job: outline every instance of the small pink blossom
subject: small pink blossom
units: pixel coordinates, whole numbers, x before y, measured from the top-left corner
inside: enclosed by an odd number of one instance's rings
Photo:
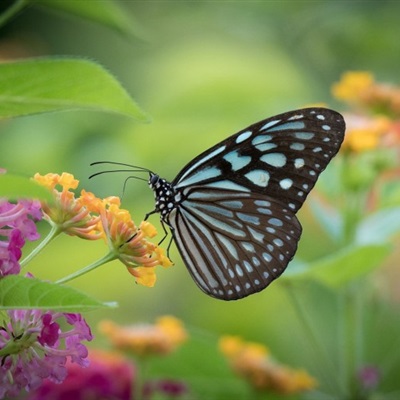
[[[66,364],[68,360],[84,367],[88,366],[88,352],[86,346],[80,342],[84,340],[90,341],[93,337],[89,327],[84,319],[78,314],[68,314],[49,311],[45,312],[41,310],[8,310],[8,323],[4,322],[0,334],[0,356],[2,360],[0,364],[0,398],[18,396],[22,390],[28,391],[38,388],[46,378],[60,384],[67,376]],[[61,326],[66,327],[61,330]],[[71,326],[69,330],[67,325]]]

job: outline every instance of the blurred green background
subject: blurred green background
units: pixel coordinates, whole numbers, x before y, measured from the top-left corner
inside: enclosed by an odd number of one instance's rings
[[[1,139],[0,152],[1,168],[31,176],[36,172],[71,172],[81,183],[80,188],[94,192],[97,196],[122,195],[125,175],[104,175],[90,181],[87,176],[99,170],[89,166],[92,161],[108,160],[124,162],[149,168],[171,181],[184,165],[203,150],[254,122],[284,111],[314,104],[325,104],[340,111],[340,106],[331,98],[330,87],[346,70],[368,70],[384,81],[397,81],[400,62],[399,23],[400,3],[395,1],[187,1],[120,1],[137,34],[133,37],[127,37],[103,26],[43,9],[30,7],[22,12],[0,31],[0,59],[7,60],[22,57],[53,55],[79,56],[98,61],[110,71],[154,120],[148,124],[141,124],[117,115],[78,111],[31,116],[0,122]],[[92,312],[86,316],[93,327],[99,319],[110,318],[122,323],[149,321],[162,314],[172,314],[185,321],[188,326],[214,334],[237,334],[265,343],[284,361],[295,355],[300,361],[308,349],[298,339],[299,326],[295,314],[279,281],[263,292],[237,302],[222,302],[205,296],[190,278],[174,246],[170,255],[176,265],[168,270],[158,269],[158,281],[153,289],[137,286],[122,264],[114,262],[70,284],[105,301],[117,300],[121,306],[117,310]],[[56,279],[82,267],[106,253],[103,243],[88,243],[75,238],[61,237],[29,265],[31,272],[41,278]],[[318,230],[305,207],[299,212],[304,231],[297,257],[311,259],[329,251],[331,243]],[[129,209],[137,224],[154,206],[153,194],[144,182],[129,180],[123,198],[123,207]],[[328,331],[332,300],[324,297],[314,308],[319,309],[320,320],[314,322]],[[306,284],[300,291],[318,296],[318,288]],[[160,228],[157,215],[149,220]],[[43,223],[43,233],[49,228]]]

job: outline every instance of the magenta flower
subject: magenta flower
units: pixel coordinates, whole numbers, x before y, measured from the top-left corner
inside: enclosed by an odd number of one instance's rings
[[[16,204],[11,203],[1,198],[0,201],[0,277],[12,274],[17,274],[21,271],[19,261],[21,257],[22,253],[21,249],[25,243],[25,240],[33,241],[38,239],[39,235],[34,221],[41,220],[41,214],[40,203],[36,201],[19,200]]]
[[[83,318],[78,314],[69,314],[49,311],[45,312],[40,310],[9,310],[7,314],[9,321],[2,326],[0,332],[0,398],[18,396],[22,390],[30,391],[39,387],[46,378],[60,384],[67,376],[66,364],[67,360],[84,367],[88,366],[88,353],[86,347],[80,342],[84,340],[90,341],[93,337],[89,327]]]
[[[130,362],[117,353],[113,353],[97,350],[92,350],[89,356],[90,364],[89,368],[81,369],[78,365],[68,361],[65,366],[68,372],[68,376],[61,384],[57,384],[47,379],[43,383],[38,389],[29,393],[26,400],[41,400],[45,399],[60,400],[82,400],[95,399],[136,400],[131,397],[132,387],[134,383],[135,371]]]

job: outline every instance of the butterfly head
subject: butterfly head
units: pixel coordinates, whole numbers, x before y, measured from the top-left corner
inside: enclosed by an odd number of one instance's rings
[[[161,214],[161,218],[166,222],[168,216],[173,209],[177,207],[177,204],[179,200],[179,197],[171,184],[171,183],[160,177],[156,173],[150,172],[148,183],[150,187],[153,191],[155,196],[156,203],[155,204],[155,210]]]

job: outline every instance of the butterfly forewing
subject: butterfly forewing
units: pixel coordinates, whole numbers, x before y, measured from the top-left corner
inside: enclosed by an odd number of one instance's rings
[[[240,192],[225,189],[194,187],[189,189],[185,200],[181,202],[179,209],[172,210],[169,220],[176,244],[190,273],[201,289],[211,296],[226,300],[238,299],[261,290],[282,273],[295,253],[301,232],[301,227],[295,215],[283,204],[277,200],[264,195]]]
[[[309,108],[285,113],[256,123],[225,140],[198,156],[184,168],[173,182],[173,187],[182,188],[198,185],[230,189],[267,194],[284,202],[295,212],[300,208],[308,194],[315,184],[320,173],[325,169],[329,162],[339,149],[344,137],[344,122],[342,116],[334,111],[322,108]]]
[[[156,195],[156,211],[160,212],[162,220],[170,226],[177,246],[188,269],[198,286],[210,296],[226,300],[239,299],[261,290],[280,275],[294,255],[301,233],[301,226],[295,214],[316,182],[319,176],[339,149],[344,137],[345,124],[342,116],[334,111],[322,108],[310,108],[285,113],[256,123],[223,141],[201,154],[183,168],[171,184],[152,173],[149,183]]]

